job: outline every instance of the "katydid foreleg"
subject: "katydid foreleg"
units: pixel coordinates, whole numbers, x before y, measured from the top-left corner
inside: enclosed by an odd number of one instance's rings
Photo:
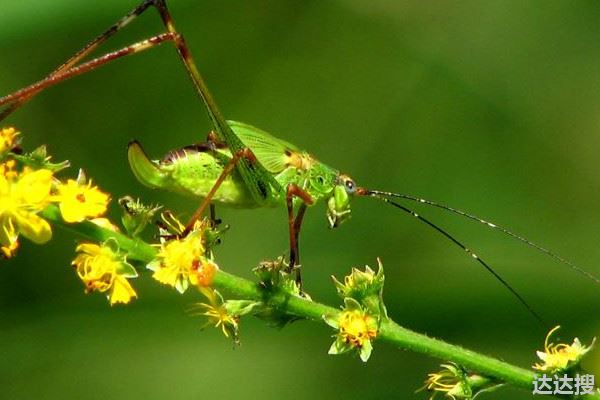
[[[298,210],[294,221],[293,228],[295,236],[295,240],[296,250],[294,260],[294,265],[291,261],[292,269],[296,264],[300,266],[299,251],[299,235],[301,227],[305,212],[307,208],[307,204],[303,202],[300,206]],[[301,270],[297,269],[296,276],[296,282],[301,290],[302,287]]]

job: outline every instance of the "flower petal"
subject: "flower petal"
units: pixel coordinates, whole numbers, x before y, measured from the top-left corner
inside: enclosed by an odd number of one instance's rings
[[[37,244],[41,244],[45,243],[51,239],[52,235],[51,227],[46,220],[30,212],[19,212],[14,215],[15,217],[19,232],[27,238]]]
[[[161,283],[174,287],[175,287],[179,273],[177,268],[161,267],[154,272],[153,277],[155,279]]]
[[[41,169],[31,172],[24,172],[17,183],[15,188],[16,194],[22,198],[23,203],[35,206],[38,210],[42,208],[49,202],[51,185],[52,185],[52,171],[45,169]]]
[[[132,298],[136,298],[137,294],[126,278],[121,276],[117,275],[114,280],[110,294],[110,304],[113,305],[117,303],[121,303],[126,304],[130,302]]]
[[[76,248],[76,252],[87,253],[85,254],[92,255],[96,255],[100,253],[102,248],[98,245],[94,243],[80,243]]]

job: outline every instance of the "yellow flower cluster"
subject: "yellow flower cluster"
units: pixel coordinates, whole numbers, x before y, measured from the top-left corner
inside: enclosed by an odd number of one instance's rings
[[[97,217],[104,213],[110,197],[103,193],[89,182],[69,180],[65,183],[58,181],[50,169],[42,168],[35,170],[27,166],[19,167],[14,159],[9,159],[0,164],[0,254],[8,258],[14,255],[18,246],[18,237],[22,235],[37,244],[43,244],[52,238],[52,231],[49,223],[38,215],[53,202],[58,204],[63,218],[67,223],[80,222],[85,219]],[[0,132],[0,147],[9,142],[3,135],[9,130],[5,129]]]
[[[127,252],[120,248],[118,228],[105,218],[101,218],[106,212],[110,197],[93,184],[81,170],[76,179],[61,180],[54,176],[56,172],[68,166],[68,162],[52,164],[44,146],[26,154],[17,150],[20,145],[20,133],[13,128],[0,129],[0,257],[11,258],[18,248],[21,235],[37,244],[48,242],[52,236],[51,221],[69,223],[91,222],[106,230],[114,231],[113,235],[105,232],[97,237],[110,238],[102,243],[80,243],[76,249],[76,255],[72,263],[87,292],[105,293],[111,304],[128,303],[138,296],[128,280],[137,277],[137,271],[127,260]],[[161,228],[161,239],[155,259],[146,266],[154,271],[153,278],[162,283],[174,287],[182,293],[191,285],[208,290],[218,268],[211,258],[210,250],[215,234],[206,221],[198,221],[190,232],[183,224],[169,213],[164,213]],[[205,310],[206,316],[226,333],[237,331],[234,314],[229,315],[222,298],[217,298],[215,293],[209,293],[210,306]],[[131,236],[137,236],[160,207],[145,207],[136,201],[132,210],[132,200],[126,203],[129,207],[126,211],[131,220],[125,226]]]
[[[3,255],[7,258],[13,256],[18,246],[18,240],[19,234],[38,244],[44,243],[50,240],[52,233],[49,223],[37,215],[51,202],[52,172],[45,169],[34,171],[25,167],[20,173],[15,170],[15,160],[10,160],[0,165],[0,247]]]
[[[162,283],[176,288],[180,293],[184,293],[190,284],[199,287],[206,286],[210,286],[215,273],[218,268],[216,264],[206,257],[205,236],[207,224],[202,222],[197,222],[193,230],[188,234],[181,238],[177,235],[173,239],[164,241],[160,246],[156,259],[147,265],[147,268],[154,271],[153,278]]]
[[[120,255],[118,251],[112,249],[110,241],[101,245],[89,243],[84,243],[79,245],[76,250],[78,253],[72,264],[76,269],[78,275],[85,285],[87,292],[97,291],[102,293],[106,292],[111,305],[118,303],[129,303],[132,298],[137,297],[136,293],[126,278],[137,278],[137,273],[134,267],[127,262],[124,256]]]

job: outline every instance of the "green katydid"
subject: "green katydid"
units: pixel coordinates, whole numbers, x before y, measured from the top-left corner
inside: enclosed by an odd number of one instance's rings
[[[213,129],[205,143],[196,144],[171,152],[161,161],[152,161],[147,157],[139,143],[134,141],[128,146],[128,158],[134,174],[146,186],[169,190],[198,197],[203,201],[186,226],[188,230],[208,207],[215,204],[244,208],[269,207],[287,207],[290,248],[290,270],[299,265],[298,238],[304,214],[308,207],[319,201],[327,201],[327,217],[331,228],[336,227],[350,217],[350,198],[359,196],[376,198],[411,215],[436,230],[471,256],[499,280],[536,318],[540,319],[523,298],[481,258],[450,234],[427,219],[393,199],[407,200],[439,208],[484,224],[529,245],[561,262],[599,284],[600,279],[548,250],[506,229],[466,212],[432,201],[409,195],[367,189],[359,186],[347,175],[318,161],[310,154],[251,125],[225,120],[202,78],[183,38],[175,28],[165,0],[145,0],[112,26],[93,40],[42,80],[0,99],[0,106],[7,106],[0,114],[2,120],[41,91],[62,81],[94,69],[111,61],[152,48],[164,42],[172,42],[207,110]],[[163,33],[85,62],[82,61],[109,38],[150,7],[156,8],[166,29]],[[300,281],[299,268],[296,275]]]

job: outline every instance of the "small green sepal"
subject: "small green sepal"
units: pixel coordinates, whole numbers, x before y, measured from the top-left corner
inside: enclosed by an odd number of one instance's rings
[[[131,196],[125,196],[120,198],[118,202],[123,209],[123,213],[121,219],[123,226],[130,236],[137,237],[153,219],[158,211],[163,207],[159,205],[145,205],[138,199],[134,200]]]
[[[45,145],[41,145],[30,153],[22,154],[13,154],[13,157],[27,166],[33,169],[47,169],[51,171],[56,172],[60,171],[69,167],[70,165],[69,161],[64,161],[57,163],[51,163],[51,156],[47,156],[47,149]]]
[[[120,265],[119,270],[119,274],[127,278],[134,278],[138,277],[138,273],[136,269],[130,263],[125,260]]]
[[[257,312],[262,305],[262,303],[260,302],[249,300],[225,300],[224,306],[228,314],[235,317],[239,317]]]

